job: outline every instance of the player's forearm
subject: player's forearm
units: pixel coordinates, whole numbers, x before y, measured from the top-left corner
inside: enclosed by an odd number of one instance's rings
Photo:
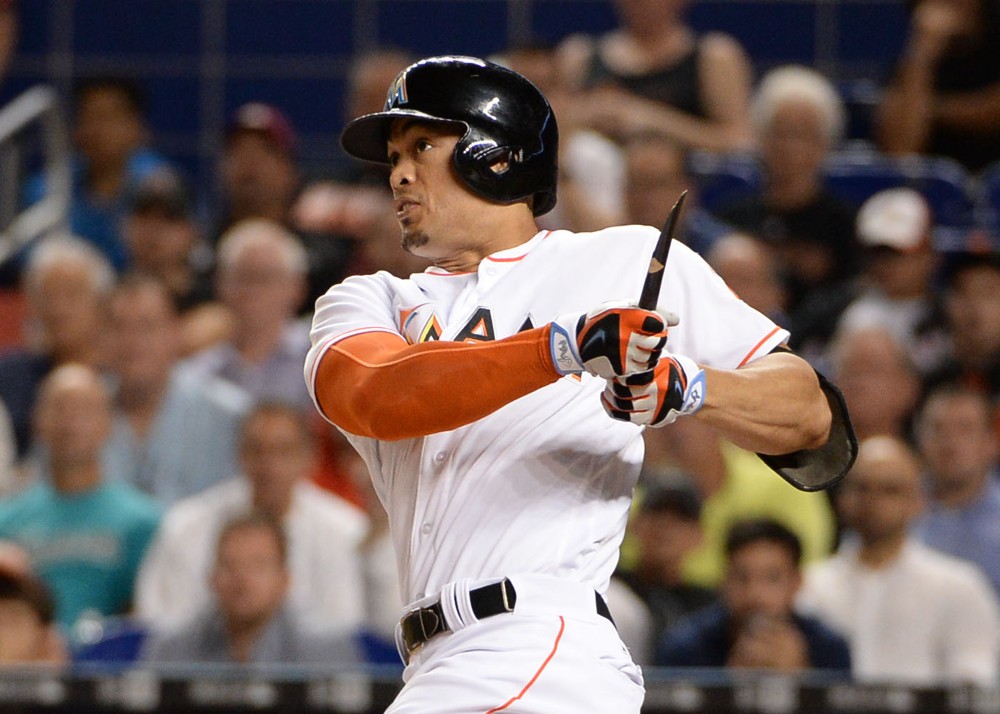
[[[387,333],[368,333],[351,337],[331,346],[322,357],[315,379],[315,391],[319,405],[329,420],[350,433],[387,440],[412,438],[454,429],[484,417],[510,402],[557,380],[559,376],[552,365],[547,326],[526,331],[505,339],[477,344],[449,342],[428,342],[409,346],[398,337]]]
[[[825,443],[830,429],[831,413],[814,371],[806,362],[791,354],[774,353],[737,370],[721,370],[706,368],[706,398],[703,408],[694,416],[713,426],[723,437],[746,449],[765,454],[782,454],[818,447]]]

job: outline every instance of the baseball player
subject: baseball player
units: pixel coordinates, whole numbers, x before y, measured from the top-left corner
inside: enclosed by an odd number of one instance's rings
[[[552,208],[556,199],[558,128],[547,100],[524,77],[497,65],[469,57],[435,57],[412,64],[391,85],[385,110],[358,118],[346,126],[340,142],[349,155],[387,164],[404,248],[435,263],[423,273],[402,280],[384,272],[348,278],[317,301],[305,375],[319,411],[344,432],[365,460],[389,517],[404,599],[410,603],[396,630],[406,683],[388,712],[399,714],[639,712],[643,696],[642,675],[619,638],[603,598],[616,561],[643,455],[642,428],[664,426],[681,417],[702,419],[737,444],[772,455],[822,448],[835,420],[814,370],[781,347],[789,334],[739,300],[699,257],[683,245],[673,246],[656,312],[634,307],[658,233],[653,227],[628,226],[581,234],[538,230],[534,218]]]

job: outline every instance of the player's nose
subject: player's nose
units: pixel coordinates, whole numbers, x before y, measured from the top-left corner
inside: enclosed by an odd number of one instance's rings
[[[401,159],[392,167],[390,174],[390,185],[393,189],[410,184],[413,180],[412,162]]]

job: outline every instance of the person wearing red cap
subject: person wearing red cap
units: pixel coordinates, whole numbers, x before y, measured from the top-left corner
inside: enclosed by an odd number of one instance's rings
[[[258,102],[243,104],[236,110],[227,126],[225,148],[220,161],[219,168],[224,215],[217,228],[216,235],[220,235],[229,227],[246,218],[265,218],[284,223],[299,184],[299,174],[295,160],[297,139],[294,128],[287,116],[274,106]]]
[[[316,231],[315,226],[299,226],[294,219],[293,207],[303,187],[298,161],[298,140],[294,126],[288,116],[275,106],[260,102],[249,102],[237,108],[227,124],[225,146],[218,165],[220,196],[219,209],[211,234],[212,244],[217,245],[222,235],[235,225],[247,219],[265,219],[281,225],[295,233],[307,251],[309,271],[308,279],[309,289],[304,305],[309,305],[331,285],[342,279],[351,250],[351,242],[337,239],[326,231]]]

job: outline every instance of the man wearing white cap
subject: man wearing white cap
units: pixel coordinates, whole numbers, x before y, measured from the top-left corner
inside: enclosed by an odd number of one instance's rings
[[[900,343],[908,346],[911,359],[919,369],[927,369],[936,362],[945,342],[938,317],[940,313],[931,290],[933,274],[937,264],[937,257],[932,244],[933,218],[928,202],[919,192],[909,188],[892,188],[876,193],[864,203],[858,213],[856,231],[859,244],[864,247],[866,260],[859,293],[843,313],[838,324],[838,332],[848,332],[873,326],[885,327]]]

